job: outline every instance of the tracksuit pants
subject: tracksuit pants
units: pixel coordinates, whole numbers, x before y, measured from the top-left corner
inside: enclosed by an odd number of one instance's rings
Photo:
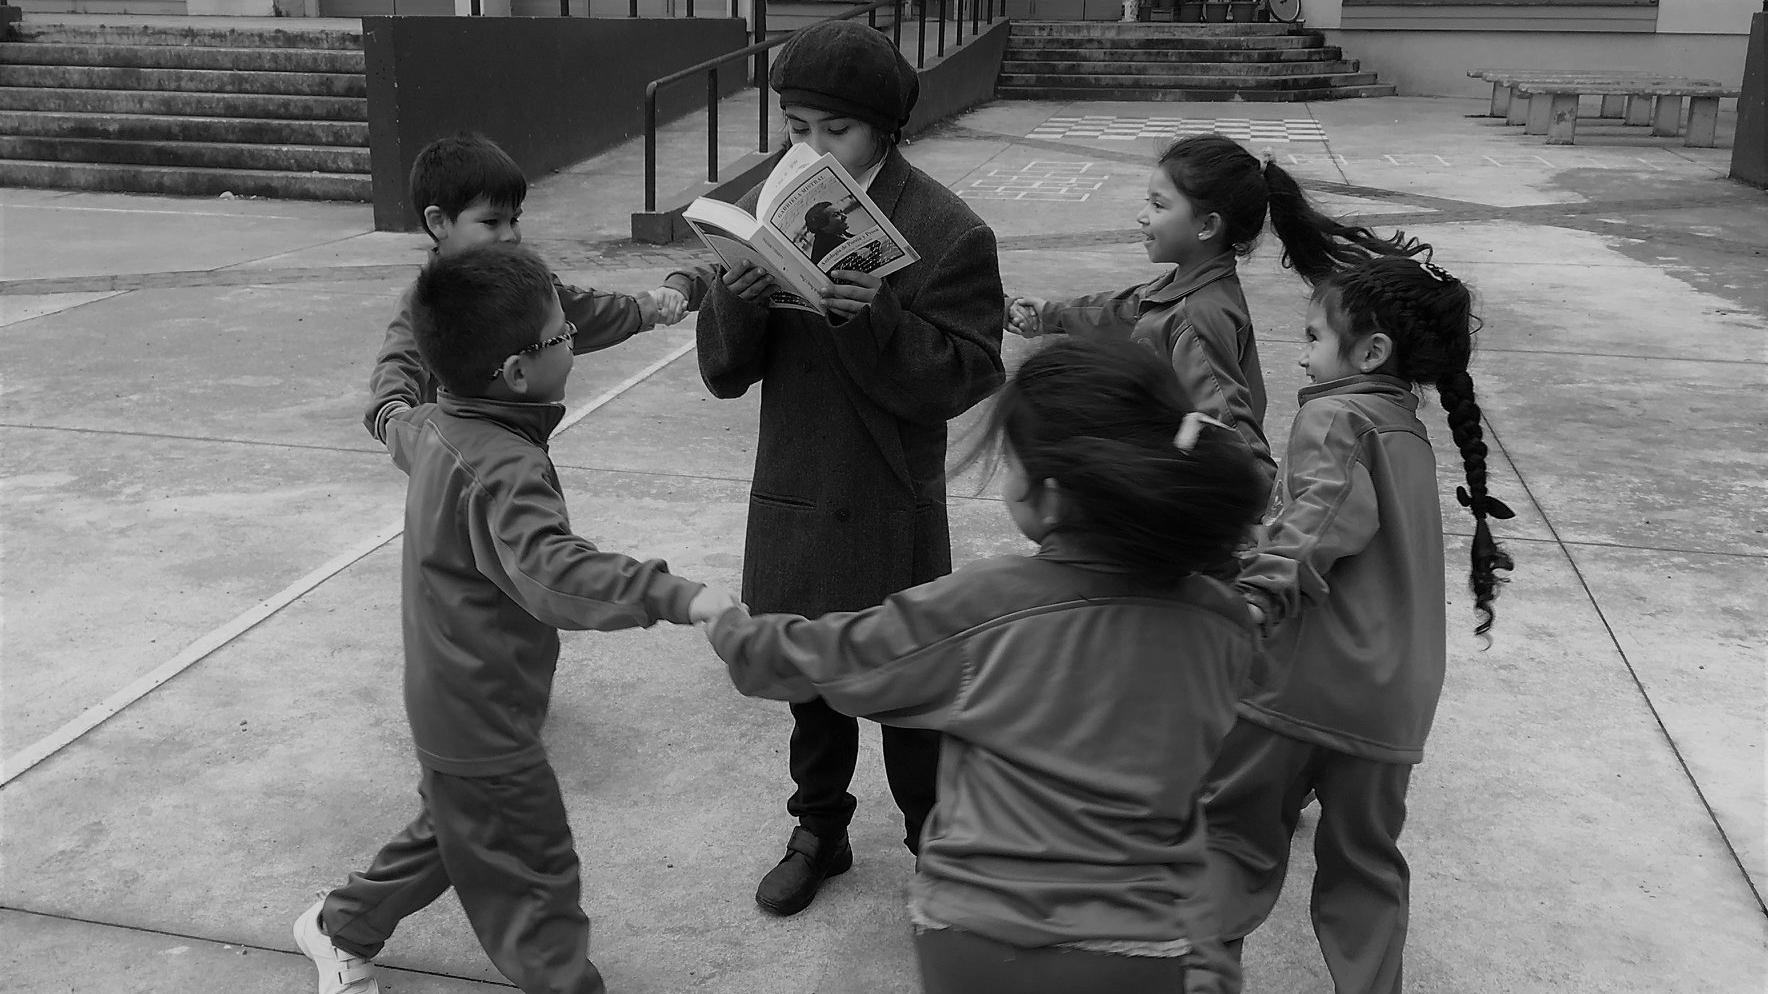
[[[858,757],[858,719],[839,713],[819,698],[789,705],[794,721],[789,747],[789,765],[796,789],[788,801],[788,811],[807,829],[820,837],[833,838],[844,834],[856,808],[856,799],[848,792]],[[906,846],[918,854],[921,829],[934,804],[940,745],[940,732],[882,725],[882,747],[886,775],[893,796],[904,817]]]
[[[497,969],[526,994],[604,994],[603,978],[588,957],[589,921],[580,906],[580,871],[558,783],[550,765],[544,762],[511,774],[467,779],[424,769],[420,786],[422,807],[415,819],[383,848],[370,865],[328,896],[320,914],[320,926],[340,949],[372,959],[402,920],[453,888],[480,943]]]
[[[1278,733],[1243,719],[1232,728],[1213,767],[1205,793],[1209,838],[1208,893],[1213,894],[1223,936],[1237,955],[1241,940],[1265,921],[1277,900],[1287,871],[1291,841],[1308,791],[1315,791],[1321,811],[1315,841],[1316,870],[1309,907],[1317,939],[1338,994],[1397,994],[1402,988],[1402,955],[1408,920],[1409,870],[1397,844],[1404,823],[1411,766],[1363,759]]]

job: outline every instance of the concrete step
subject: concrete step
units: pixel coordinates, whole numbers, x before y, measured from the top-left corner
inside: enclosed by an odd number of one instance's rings
[[[371,170],[368,148],[177,141],[143,141],[0,135],[0,158],[94,164],[103,163],[278,171],[365,174]]]
[[[188,12],[187,0],[80,0],[76,3],[72,0],[11,0],[11,4],[28,13],[60,14],[76,10],[81,13],[139,16],[185,16]]]
[[[367,147],[369,129],[364,122],[309,121],[139,114],[89,113],[33,110],[0,110],[0,135],[55,137],[75,139],[110,139],[134,141],[182,141]]]
[[[1376,84],[1376,73],[1339,73],[1291,76],[1268,76],[1184,75],[1141,73],[1123,75],[1034,73],[1002,73],[997,84],[997,94],[1012,89],[1056,89],[1081,91],[1114,91],[1139,89],[1194,90],[1224,90],[1236,92],[1294,90]]]
[[[1013,21],[1009,29],[1012,38],[1061,36],[1078,37],[1101,37],[1198,38],[1232,36],[1281,35],[1297,30],[1293,25],[1278,23],[1215,23],[1209,24],[1179,23],[1098,21]]]
[[[1035,75],[1158,76],[1212,77],[1227,79],[1341,74],[1359,72],[1359,63],[1354,60],[1324,60],[1300,62],[1260,63],[1147,62],[1100,62],[1086,61],[1070,62],[1035,60],[1028,61],[1003,61],[1001,69],[1003,76]]]
[[[0,42],[0,64],[173,69],[337,73],[364,73],[366,60],[362,50],[270,48],[237,48],[163,45],[71,44],[45,42]]]
[[[1243,36],[1166,38],[1155,36],[1121,35],[1086,35],[1010,36],[1007,47],[1008,52],[1032,49],[1135,49],[1165,51],[1252,51],[1306,49],[1324,46],[1326,37],[1319,32],[1308,31],[1295,34]]]
[[[1084,87],[998,86],[996,93],[998,99],[1009,100],[1118,101],[1190,101],[1295,102],[1395,95],[1396,87],[1390,84],[1326,86],[1297,89],[1255,90],[1210,88],[1192,90],[1149,87],[1096,88]]]
[[[0,87],[0,110],[25,110],[97,113],[154,114],[209,117],[239,117],[286,120],[367,121],[366,98],[293,96],[266,94],[192,93],[21,87]]]
[[[1342,50],[1337,46],[1298,46],[1290,48],[1221,49],[1173,48],[1153,46],[1143,48],[1125,47],[1080,48],[1076,47],[1033,47],[1021,48],[1009,45],[1004,55],[1005,59],[1014,61],[1033,60],[1129,62],[1233,62],[1240,63],[1333,60],[1342,58]]]
[[[63,44],[100,44],[146,46],[194,46],[228,48],[268,48],[362,50],[361,31],[303,28],[296,24],[287,29],[272,30],[232,28],[149,25],[99,25],[34,22],[27,19],[18,25],[21,40]]]
[[[366,76],[359,74],[250,71],[0,64],[0,87],[51,88],[233,94],[268,94],[311,97],[350,97],[367,99]]]
[[[265,170],[201,169],[132,165],[92,164],[26,160],[0,160],[0,186],[95,190],[212,197],[227,192],[243,196],[312,200],[371,201],[371,180],[368,174],[328,174]]]

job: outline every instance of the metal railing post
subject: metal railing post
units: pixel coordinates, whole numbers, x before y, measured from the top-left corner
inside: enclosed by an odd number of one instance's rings
[[[653,82],[647,85],[645,93],[645,209],[647,213],[656,211],[656,109],[658,82]]]
[[[707,182],[717,183],[718,157],[718,68],[714,66],[708,70],[707,97],[708,101]]]
[[[964,34],[964,0],[955,0],[955,21],[956,33],[955,46],[962,46]]]
[[[945,28],[947,17],[947,0],[939,0],[939,36],[936,53],[939,57],[943,57],[945,48]]]
[[[892,34],[894,47],[900,51],[901,45],[901,33],[903,10],[903,0],[896,0],[893,6],[893,30]],[[1768,0],[1763,1],[1768,4]]]
[[[917,54],[916,69],[924,68],[925,62],[926,41],[925,37],[926,21],[926,8],[928,0],[918,0],[917,5],[918,32],[917,41]]]
[[[769,111],[769,102],[767,94],[768,82],[768,51],[764,48],[756,53],[755,84],[760,92],[757,149],[761,153],[768,153],[770,144],[768,131]],[[756,43],[760,44],[766,42],[767,0],[755,0],[755,31]]]

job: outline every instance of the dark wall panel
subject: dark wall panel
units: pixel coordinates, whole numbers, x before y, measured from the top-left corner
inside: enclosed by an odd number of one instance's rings
[[[461,130],[481,131],[505,147],[531,178],[581,160],[643,133],[644,89],[649,81],[744,46],[748,40],[743,22],[730,19],[663,19],[364,17],[363,25],[369,94],[369,121],[375,221],[378,230],[412,230],[418,225],[404,187],[415,154],[432,139]],[[705,106],[705,83],[689,80],[661,92],[659,116],[666,121]],[[721,91],[729,95],[746,84],[742,71],[720,72]]]

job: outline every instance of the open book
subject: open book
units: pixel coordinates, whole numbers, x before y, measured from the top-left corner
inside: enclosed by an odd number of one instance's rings
[[[761,187],[755,217],[735,205],[703,197],[695,200],[684,210],[684,218],[728,268],[747,260],[772,274],[778,288],[771,305],[827,314],[819,293],[833,283],[827,274],[837,269],[867,272],[881,277],[905,268],[919,259],[918,254],[832,154],[819,155],[807,145],[793,144]]]

